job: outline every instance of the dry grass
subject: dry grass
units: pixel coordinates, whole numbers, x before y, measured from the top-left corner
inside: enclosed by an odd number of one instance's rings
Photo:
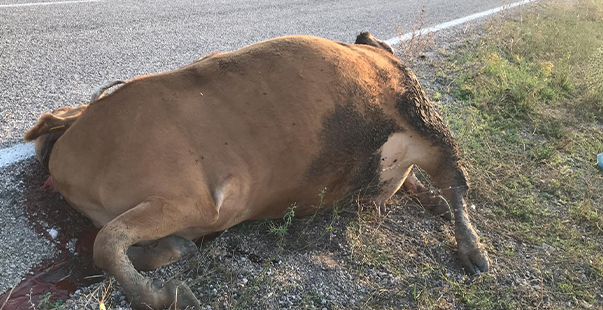
[[[434,47],[433,33],[426,33],[423,31],[424,25],[425,7],[423,6],[419,12],[419,16],[409,33],[404,33],[399,25],[396,30],[398,37],[402,39],[409,35],[409,38],[405,40],[401,40],[399,44],[395,46],[397,55],[403,63],[408,64],[410,63],[412,59],[423,56],[421,55]]]

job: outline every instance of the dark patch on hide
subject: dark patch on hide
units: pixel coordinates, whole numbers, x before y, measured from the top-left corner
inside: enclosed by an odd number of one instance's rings
[[[235,73],[239,74],[243,73],[241,71],[240,64],[237,60],[232,57],[222,57],[217,60],[220,71],[218,71],[222,74],[231,73]]]
[[[378,81],[384,85],[386,85],[390,82],[391,78],[390,72],[386,70],[375,66],[376,74],[377,72],[377,77]]]
[[[380,188],[379,180],[380,154],[377,152],[393,132],[401,130],[391,118],[386,115],[378,105],[368,103],[370,99],[357,88],[353,88],[351,99],[363,102],[361,107],[353,102],[343,105],[337,105],[334,110],[323,119],[320,135],[321,143],[321,152],[313,161],[308,174],[312,179],[325,177],[331,184],[323,184],[327,187],[328,192],[343,193],[347,196],[362,190],[362,195],[372,196],[378,193]]]

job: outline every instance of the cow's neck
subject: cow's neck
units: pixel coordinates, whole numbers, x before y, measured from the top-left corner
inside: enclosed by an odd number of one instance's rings
[[[59,131],[61,132],[55,132],[49,133],[44,141],[40,150],[40,159],[43,166],[48,170],[49,170],[49,162],[52,150],[53,150],[55,144],[59,138],[63,135],[64,131]]]

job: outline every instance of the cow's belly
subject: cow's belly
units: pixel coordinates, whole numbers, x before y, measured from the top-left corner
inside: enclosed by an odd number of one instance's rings
[[[92,221],[95,227],[100,228],[115,218],[117,215],[112,213],[97,202],[88,198],[85,194],[87,192],[75,187],[60,182],[54,181],[55,190],[62,194],[65,200],[77,211],[81,213]]]
[[[386,142],[381,148],[381,161],[379,175],[381,188],[378,197],[375,197],[377,203],[381,203],[388,199],[397,192],[411,171],[413,163],[409,161],[409,159],[407,155],[410,147],[413,147],[408,143],[411,141],[408,134],[404,133],[395,133],[390,136]]]

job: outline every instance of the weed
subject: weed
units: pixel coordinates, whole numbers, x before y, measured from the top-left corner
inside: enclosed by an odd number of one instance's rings
[[[295,203],[292,207],[288,208],[288,209],[283,218],[284,222],[283,224],[279,225],[274,224],[274,222],[269,222],[269,232],[281,238],[281,240],[283,239],[286,234],[290,225],[291,225],[293,219],[295,215],[295,210],[296,206]]]
[[[316,290],[309,290],[304,292],[302,299],[304,304],[310,306],[310,307],[317,306],[322,304],[322,299]]]
[[[423,32],[424,25],[425,7],[423,6],[420,11],[418,19],[410,32],[406,34],[398,27],[397,29],[398,37],[407,39],[401,41],[397,48],[401,56],[400,59],[403,63],[408,63],[413,58],[417,58],[427,50],[433,46],[433,34]]]
[[[52,296],[50,292],[48,292],[44,294],[39,296],[39,301],[37,307],[38,309],[45,310],[59,310],[63,309],[63,300],[59,299],[55,300],[56,301],[51,301]]]

